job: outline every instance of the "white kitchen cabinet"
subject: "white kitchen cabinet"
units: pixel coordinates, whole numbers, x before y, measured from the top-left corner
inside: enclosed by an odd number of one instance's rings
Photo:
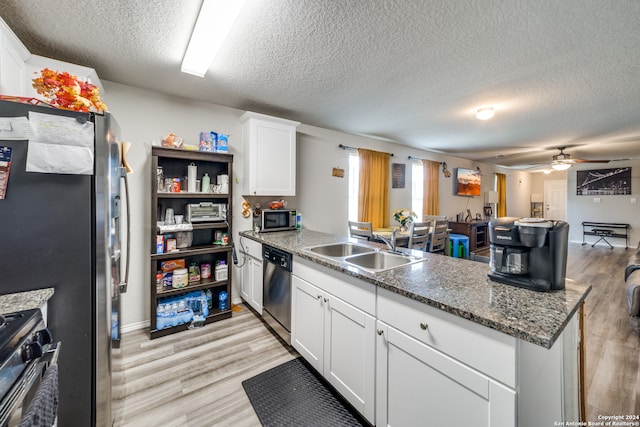
[[[375,316],[364,311],[375,307],[375,292],[364,284],[360,286],[340,281],[329,273],[316,271],[311,274],[297,260],[294,264],[292,307],[292,345],[344,398],[370,422],[374,423],[375,411]],[[364,304],[361,309],[352,303],[362,300]],[[339,298],[336,294],[343,295],[345,299]],[[314,280],[314,284],[306,279]]]
[[[4,21],[0,17],[0,94],[15,96],[26,96],[27,80],[27,74],[25,70],[25,61],[29,58],[30,54],[26,48]]]
[[[424,425],[427,418],[430,425],[464,425],[500,427],[513,427],[516,422],[516,395],[514,390],[504,386],[449,356],[409,336],[378,320],[377,331],[377,360],[376,389],[377,395],[376,426],[411,426]],[[482,350],[490,353],[489,349]]]
[[[295,196],[296,190],[296,128],[300,123],[247,111],[241,118],[243,129],[244,182],[243,187],[245,195],[263,196]]]
[[[243,262],[241,282],[241,298],[260,314],[262,314],[263,304],[263,271],[262,246],[260,243],[247,239],[242,239],[241,246],[244,250],[240,250],[243,257]]]

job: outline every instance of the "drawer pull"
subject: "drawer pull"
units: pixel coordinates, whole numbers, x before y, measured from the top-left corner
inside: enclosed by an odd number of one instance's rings
[[[376,331],[378,335],[381,335],[379,336],[383,335],[384,331],[381,329],[377,329],[377,331]]]
[[[425,322],[421,323],[420,324],[420,328],[423,330],[427,330],[428,328],[428,324]]]

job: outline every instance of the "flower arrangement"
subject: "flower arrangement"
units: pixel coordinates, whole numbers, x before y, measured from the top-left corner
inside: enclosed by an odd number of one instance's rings
[[[49,104],[54,107],[68,110],[86,112],[92,111],[97,112],[101,112],[106,110],[107,106],[101,101],[99,88],[91,83],[80,81],[77,77],[72,75],[67,72],[58,72],[45,68],[40,71],[40,76],[33,79],[33,87],[38,94],[42,95]]]
[[[418,218],[417,217],[416,213],[405,208],[401,208],[403,209],[398,209],[393,212],[393,215],[396,221],[400,223],[402,227],[406,227],[408,223],[413,222],[414,218]]]

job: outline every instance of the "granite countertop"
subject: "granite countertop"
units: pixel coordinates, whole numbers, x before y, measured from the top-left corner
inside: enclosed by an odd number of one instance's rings
[[[550,348],[591,290],[591,286],[567,279],[564,290],[548,292],[538,292],[490,281],[486,274],[491,271],[487,264],[435,254],[426,253],[422,262],[377,273],[372,273],[313,253],[303,249],[311,246],[356,240],[340,236],[303,229],[304,230],[267,233],[241,232],[240,235],[258,242],[267,244],[333,269],[474,322],[546,348]],[[381,248],[386,246],[374,243],[357,241]]]
[[[54,288],[44,288],[44,289],[0,295],[0,314],[4,314],[36,308],[42,307],[54,294]]]

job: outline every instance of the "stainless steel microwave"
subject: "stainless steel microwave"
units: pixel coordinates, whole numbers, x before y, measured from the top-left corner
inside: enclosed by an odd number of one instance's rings
[[[262,210],[259,220],[258,226],[260,227],[260,231],[263,232],[284,231],[296,229],[296,210],[278,209],[280,210]]]

